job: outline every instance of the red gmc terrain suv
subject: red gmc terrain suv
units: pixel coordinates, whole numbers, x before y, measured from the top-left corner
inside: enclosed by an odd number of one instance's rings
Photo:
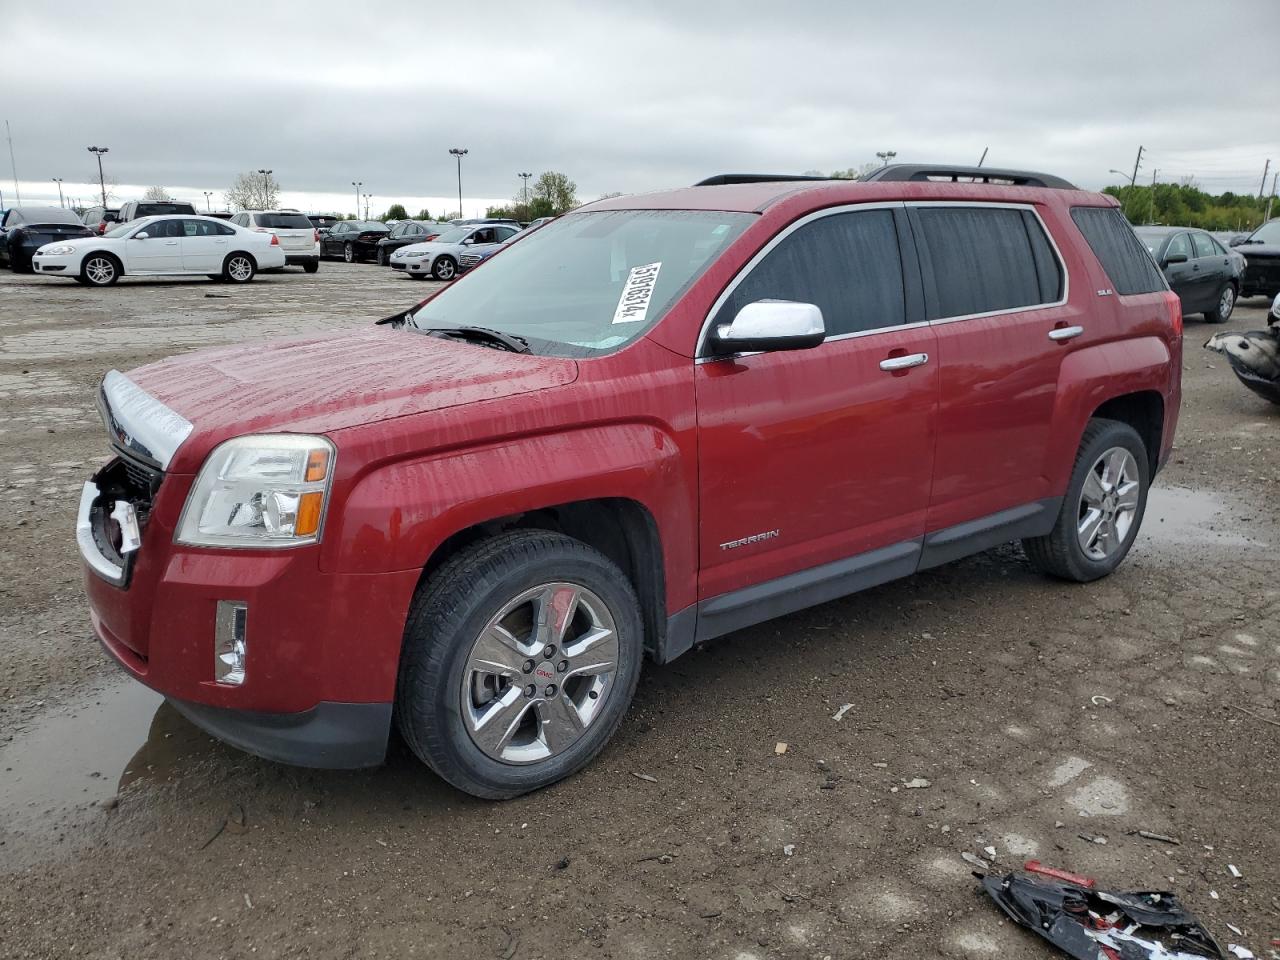
[[[450,783],[476,796],[506,798],[555,782],[587,764],[620,725],[645,656],[666,663],[699,642],[1019,538],[1033,566],[1064,580],[1089,581],[1114,571],[1137,537],[1152,476],[1169,455],[1179,411],[1182,325],[1178,300],[1112,200],[1047,175],[986,169],[891,166],[860,182],[724,175],[687,189],[600,201],[546,225],[407,312],[359,332],[206,350],[104,377],[99,400],[116,456],[85,485],[76,528],[95,631],[122,667],[215,736],[269,759],[346,768],[381,762],[393,721],[413,751]]]

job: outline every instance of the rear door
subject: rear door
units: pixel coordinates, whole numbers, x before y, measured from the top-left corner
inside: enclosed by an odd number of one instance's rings
[[[928,315],[936,332],[940,391],[937,447],[927,526],[930,534],[973,521],[974,525],[926,541],[926,563],[940,562],[981,547],[976,541],[999,533],[987,523],[1000,524],[1011,518],[992,516],[1053,497],[1046,465],[1060,364],[1065,355],[1087,339],[1084,319],[1066,301],[1066,275],[1062,261],[1033,205],[920,203],[908,207],[920,251]]]
[[[230,239],[234,234],[234,229],[211,220],[183,219],[183,236],[181,241],[183,270],[208,274],[221,273],[223,262],[230,251]]]
[[[721,299],[712,323],[727,323],[748,302],[777,299],[814,303],[822,310],[829,339],[815,349],[701,358],[695,372],[700,455],[700,598],[753,597],[754,617],[734,600],[720,600],[711,628],[700,619],[700,636],[715,636],[757,619],[762,596],[770,617],[915,570],[927,507],[933,460],[939,376],[933,332],[923,320],[923,303],[909,230],[900,203],[870,208],[823,211],[791,227],[752,261]],[[778,579],[795,575],[804,585]]]

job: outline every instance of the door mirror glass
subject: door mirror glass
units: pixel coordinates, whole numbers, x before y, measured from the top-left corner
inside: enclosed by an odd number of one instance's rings
[[[715,329],[713,342],[718,353],[805,349],[817,346],[825,340],[826,332],[821,309],[814,304],[780,300],[760,300],[745,305],[729,324],[721,324]]]
[[[1179,263],[1184,263],[1188,261],[1188,256],[1184,253],[1179,252],[1177,253],[1170,253],[1165,258],[1165,264],[1168,265]]]

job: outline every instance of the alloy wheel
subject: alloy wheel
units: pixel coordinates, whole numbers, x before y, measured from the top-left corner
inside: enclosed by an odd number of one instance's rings
[[[351,243],[344,244],[343,252],[344,260],[349,263],[354,262],[354,251]]]
[[[1221,319],[1225,321],[1230,317],[1233,309],[1235,296],[1233,287],[1229,284],[1223,290],[1220,299],[1218,314]]]
[[[85,274],[92,284],[103,285],[108,283],[115,277],[115,267],[113,262],[104,257],[93,257],[84,266]]]
[[[507,764],[529,764],[556,757],[577,743],[598,716],[613,689],[619,655],[619,638],[613,615],[599,595],[581,585],[554,581],[528,589],[510,600],[488,623],[468,652],[460,690],[463,722],[474,744],[489,757]]]
[[[249,279],[252,274],[252,264],[244,257],[237,257],[232,259],[228,265],[228,272],[232,279],[238,282],[243,282]]]
[[[1080,548],[1088,558],[1097,561],[1106,560],[1122,548],[1133,524],[1141,493],[1141,482],[1137,463],[1132,453],[1122,447],[1112,447],[1101,454],[1087,473],[1082,489],[1078,509],[1077,536]]]
[[[435,272],[438,279],[443,280],[449,280],[454,276],[455,270],[454,264],[451,260],[445,259],[440,261],[436,267]]]

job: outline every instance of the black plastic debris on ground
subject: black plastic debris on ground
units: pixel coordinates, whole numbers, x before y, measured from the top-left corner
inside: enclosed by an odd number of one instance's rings
[[[1042,867],[1033,860],[1026,865],[1029,873],[1012,873],[1002,877],[974,872],[990,896],[1014,921],[1034,931],[1072,957],[1082,960],[1224,960],[1224,955],[1215,940],[1190,912],[1169,892],[1118,892],[1099,890],[1092,879]]]

